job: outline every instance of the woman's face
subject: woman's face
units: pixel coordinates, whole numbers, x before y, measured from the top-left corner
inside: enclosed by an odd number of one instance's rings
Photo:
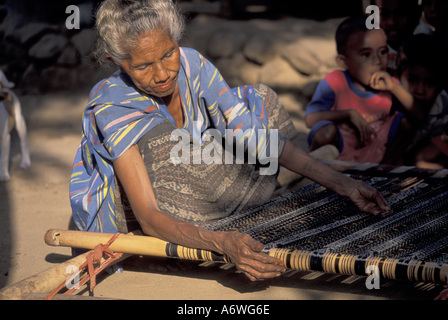
[[[139,39],[136,46],[132,48],[128,59],[122,61],[120,69],[128,75],[139,90],[147,94],[161,98],[167,97],[173,94],[177,86],[177,82],[180,65],[180,54],[178,42],[171,38],[168,33],[161,30],[156,30],[143,35]]]

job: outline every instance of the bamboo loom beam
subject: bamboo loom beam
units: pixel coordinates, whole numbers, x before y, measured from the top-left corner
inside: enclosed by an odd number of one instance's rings
[[[73,270],[73,267],[79,267],[84,263],[89,252],[80,255],[41,272],[27,278],[18,282],[5,287],[0,290],[0,300],[23,300],[36,299],[40,300],[42,297],[47,295],[51,292],[67,279],[70,275],[66,270]],[[113,261],[116,263],[130,256],[126,255],[119,260]]]
[[[184,247],[172,244],[154,237],[139,235],[122,234],[108,247],[115,252],[118,252],[135,255],[142,255],[158,257],[166,257],[177,258],[200,261],[207,261],[228,262],[228,260],[223,256],[210,251],[194,249]],[[106,243],[114,234],[104,233],[88,232],[80,231],[58,230],[53,229],[48,231],[45,236],[45,241],[47,245],[54,246],[63,246],[84,249],[93,249],[97,245]]]
[[[415,282],[424,282],[446,284],[448,275],[448,265],[421,261],[411,261],[382,257],[362,257],[350,254],[334,253],[328,253],[320,254],[308,251],[274,248],[267,251],[266,253],[281,260],[287,268],[300,271],[318,271],[337,274],[366,276],[367,267],[377,267],[382,277],[391,280],[405,280]],[[150,256],[178,258],[188,260],[201,261],[230,262],[228,258],[210,251],[188,248],[166,242],[159,239],[147,236],[122,234],[111,244],[110,249],[124,253]],[[46,235],[45,240],[48,245],[74,247],[78,248],[91,249],[100,243],[105,243],[114,235],[110,234],[78,231],[49,230]]]
[[[68,277],[66,270],[71,266],[81,266],[86,260],[87,253],[86,253],[69,260],[23,280],[6,287],[0,290],[0,300],[21,300],[23,295],[34,293],[48,293],[53,290]]]
[[[67,272],[69,270],[73,270],[73,266],[78,268],[86,261],[87,255],[92,251],[89,251],[66,261],[48,269],[33,275],[25,279],[7,286],[0,290],[0,300],[39,300],[50,293],[68,278],[72,274]],[[115,264],[131,256],[132,255],[126,254],[121,257],[121,258],[114,261],[109,265]],[[62,296],[58,296],[55,300],[61,300]],[[95,299],[89,296],[88,300]],[[71,299],[65,297],[64,295],[64,299]],[[75,300],[79,298],[73,298]],[[82,300],[83,298],[78,299]]]

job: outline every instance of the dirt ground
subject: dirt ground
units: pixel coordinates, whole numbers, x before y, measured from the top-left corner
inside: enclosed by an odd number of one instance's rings
[[[25,171],[19,168],[20,159],[19,144],[17,134],[13,133],[11,159],[11,180],[0,184],[0,284],[0,288],[10,285],[70,259],[71,249],[47,246],[44,242],[44,235],[49,228],[68,229],[71,213],[68,195],[69,177],[74,156],[80,140],[81,115],[87,101],[88,90],[81,94],[51,94],[40,96],[20,96],[28,126],[32,165],[30,169]],[[95,291],[95,296],[119,299],[180,300],[352,300],[405,299],[432,299],[440,292],[440,288],[417,286],[408,283],[383,281],[379,290],[367,290],[364,278],[326,275],[302,272],[286,275],[278,279],[257,283],[250,283],[243,275],[235,273],[235,269],[223,270],[218,266],[202,267],[195,263],[174,264],[172,260],[146,258],[139,261],[139,266],[126,266],[124,272],[102,277]],[[89,295],[85,289],[82,295]]]

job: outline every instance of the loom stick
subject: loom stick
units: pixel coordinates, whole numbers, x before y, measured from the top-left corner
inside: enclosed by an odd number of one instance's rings
[[[294,270],[307,271],[316,271],[335,274],[366,276],[366,271],[368,267],[377,267],[381,277],[391,280],[404,280],[414,282],[422,282],[442,284],[447,284],[448,278],[448,265],[439,263],[413,260],[399,259],[383,257],[364,257],[351,254],[335,253],[326,253],[322,254],[314,252],[298,250],[273,248],[269,250],[269,255],[278,258],[283,261],[286,267]]]
[[[349,254],[331,253],[321,254],[314,252],[299,250],[272,248],[265,253],[282,260],[286,268],[301,271],[319,271],[337,274],[366,276],[366,268],[371,265],[378,268],[382,277],[391,280],[405,280],[414,282],[447,283],[448,265],[429,262],[378,257],[368,258]],[[109,248],[117,252],[151,256],[177,258],[189,260],[201,261],[230,262],[227,257],[209,251],[189,248],[175,245],[153,237],[133,235],[120,235]],[[50,230],[46,233],[45,241],[48,245],[57,246],[64,246],[88,249],[93,248],[100,243],[105,243],[114,235],[110,234],[78,231]]]
[[[73,270],[73,267],[80,267],[85,262],[89,252],[84,253],[57,265],[29,277],[18,282],[8,285],[0,290],[0,300],[24,300],[37,298],[39,296],[41,298],[46,296],[56,288],[71,275],[66,270]],[[129,257],[131,255],[124,255],[123,257],[113,262],[111,265]]]
[[[39,273],[31,276],[19,282],[10,285],[0,290],[0,300],[18,300],[22,299],[22,296],[33,293],[49,293],[65,280],[70,275],[66,273],[67,268],[71,266],[81,266],[86,259],[87,253],[85,253]]]
[[[226,257],[210,251],[197,249],[188,248],[170,243],[153,237],[138,235],[133,235],[121,234],[109,247],[112,251],[130,254],[151,256],[160,257],[167,257],[198,261],[230,262]],[[107,243],[114,234],[78,231],[59,230],[52,229],[48,231],[45,236],[45,243],[52,246],[63,246],[84,249],[93,249],[97,245]]]

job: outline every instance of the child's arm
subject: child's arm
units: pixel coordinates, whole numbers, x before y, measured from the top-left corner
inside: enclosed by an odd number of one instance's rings
[[[311,101],[306,109],[305,120],[306,125],[311,128],[320,121],[331,121],[337,123],[346,122],[352,124],[356,127],[359,133],[359,139],[360,145],[366,145],[373,139],[376,137],[375,132],[368,122],[367,122],[357,110],[332,110],[332,107],[335,103],[336,95],[333,89],[325,79],[320,82]]]
[[[335,123],[350,121],[351,115],[351,110],[342,110],[340,111],[319,111],[307,114],[305,118],[305,122],[308,128],[311,128],[316,124],[321,121],[328,121],[337,122]]]
[[[404,88],[398,83],[394,81],[392,77],[386,72],[380,71],[372,75],[370,86],[374,89],[383,91],[386,90],[391,92],[395,96],[405,109],[408,114],[412,120],[417,120],[427,117],[417,106],[414,102],[413,96]]]
[[[358,130],[359,136],[360,145],[365,145],[369,144],[372,140],[376,138],[376,134],[374,130],[371,125],[367,122],[357,110],[351,109],[335,111],[323,111],[311,113],[307,115],[305,119],[306,125],[310,128],[316,124],[321,121],[331,121],[336,123],[345,122],[353,124]]]

